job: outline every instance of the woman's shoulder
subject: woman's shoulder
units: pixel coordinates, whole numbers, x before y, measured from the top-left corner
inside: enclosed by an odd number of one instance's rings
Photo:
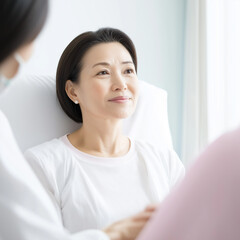
[[[155,162],[163,164],[168,169],[173,167],[173,165],[182,165],[182,164],[177,154],[173,148],[163,144],[157,143],[151,143],[147,141],[141,140],[134,140],[136,151],[145,158],[150,159],[151,159],[151,162],[155,161]]]
[[[155,144],[144,141],[140,141],[139,140],[135,141],[136,150],[138,153],[148,164],[150,166],[157,171],[160,169],[165,169],[165,170],[169,177],[169,182],[170,186],[172,186],[176,184],[179,180],[183,178],[185,171],[184,167],[182,163],[174,149],[166,145],[162,144]]]
[[[59,195],[63,190],[67,180],[68,180],[72,169],[74,169],[72,163],[70,154],[67,148],[63,142],[59,139],[53,139],[53,140],[46,142],[31,148],[27,150],[24,154],[25,158],[45,188],[49,189],[49,191],[54,192],[55,197]]]
[[[138,140],[134,140],[134,145],[135,143],[136,150],[148,154],[146,153],[153,154],[159,156],[161,156],[165,158],[170,154],[174,152],[174,150],[168,146],[163,144],[153,143],[148,142],[150,141]]]
[[[31,159],[33,158],[42,162],[43,162],[47,161],[48,163],[52,161],[55,162],[57,161],[58,163],[62,161],[60,160],[63,160],[67,153],[67,150],[65,144],[59,139],[56,138],[38,145],[28,149],[24,154],[27,159]]]

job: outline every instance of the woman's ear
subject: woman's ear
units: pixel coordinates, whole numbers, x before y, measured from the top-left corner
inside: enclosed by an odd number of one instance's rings
[[[66,93],[71,100],[75,103],[77,102],[78,104],[78,98],[76,88],[77,90],[76,84],[74,84],[71,80],[67,80],[66,84],[65,85],[65,89]]]

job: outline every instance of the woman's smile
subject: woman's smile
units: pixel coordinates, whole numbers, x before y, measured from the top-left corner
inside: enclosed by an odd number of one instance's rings
[[[107,101],[110,101],[108,102],[119,103],[127,103],[132,100],[131,99],[131,98],[127,96],[118,96],[113,98]]]

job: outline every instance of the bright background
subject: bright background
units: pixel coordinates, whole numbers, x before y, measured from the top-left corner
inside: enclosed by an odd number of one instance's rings
[[[240,0],[97,0],[50,0],[51,5],[49,17],[46,25],[36,43],[36,50],[32,59],[23,71],[28,74],[55,75],[56,67],[62,51],[73,38],[84,31],[95,30],[101,27],[112,27],[121,29],[128,34],[135,44],[137,50],[139,63],[138,70],[139,79],[146,81],[164,89],[168,92],[168,104],[169,120],[174,148],[186,166],[206,147],[209,142],[213,141],[221,134],[238,126],[240,121]]]
[[[36,41],[34,54],[31,60],[24,69],[23,73],[55,75],[57,64],[61,54],[69,42],[76,36],[85,31],[94,30],[103,27],[112,27],[121,29],[128,34],[133,41],[136,47],[138,56],[138,75],[139,79],[152,83],[168,91],[168,99],[169,119],[174,145],[176,150],[180,155],[181,147],[182,91],[183,71],[183,58],[185,10],[185,0],[84,0],[51,0],[51,5],[49,17],[46,25],[40,36]]]

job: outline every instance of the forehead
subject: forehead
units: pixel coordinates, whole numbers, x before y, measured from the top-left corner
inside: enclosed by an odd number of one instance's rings
[[[108,43],[101,43],[94,46],[89,49],[84,56],[82,61],[83,65],[94,65],[95,63],[102,62],[107,62],[126,61],[132,61],[132,60],[131,56],[126,48],[121,44],[117,42],[112,42]]]

